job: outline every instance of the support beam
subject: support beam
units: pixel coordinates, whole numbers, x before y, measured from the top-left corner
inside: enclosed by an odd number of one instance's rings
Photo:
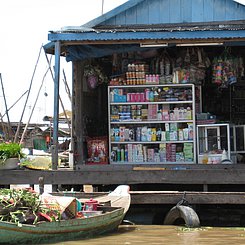
[[[185,170],[173,170],[169,169],[163,170],[131,171],[134,166],[126,165],[118,165],[80,165],[80,170],[73,171],[67,170],[40,171],[26,170],[5,170],[3,175],[0,179],[0,185],[13,184],[38,184],[38,178],[42,175],[45,179],[45,184],[82,185],[110,185],[127,184],[131,185],[154,184],[162,184],[191,185],[227,185],[231,186],[238,185],[245,185],[245,168],[244,164],[232,164],[225,166],[222,165],[218,166],[210,166],[203,164],[197,168],[197,166],[193,166],[193,169]],[[166,166],[166,168],[170,167],[172,166]]]
[[[238,204],[245,205],[245,192],[202,192],[190,191],[186,192],[176,191],[130,191],[131,197],[131,204],[136,205],[140,205],[145,204],[149,205],[158,204],[160,205],[165,204],[170,204],[174,205],[178,203],[183,197],[185,192],[185,200],[189,202],[189,204],[193,205],[220,204]],[[96,197],[109,194],[106,192],[73,192],[73,196],[80,199],[92,198],[96,199]],[[56,195],[61,196],[62,192],[52,194]]]
[[[60,49],[61,49],[59,40],[58,42],[57,40],[55,43],[55,69],[54,88],[54,112],[53,116],[54,120],[53,125],[53,145],[52,150],[53,148],[52,155],[52,168],[53,170],[57,170],[58,162],[58,132],[59,112],[59,87],[60,67]]]

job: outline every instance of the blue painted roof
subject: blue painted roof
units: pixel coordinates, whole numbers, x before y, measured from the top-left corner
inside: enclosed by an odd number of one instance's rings
[[[135,31],[127,32],[129,31],[119,32],[114,31],[110,32],[105,32],[101,31],[99,33],[95,31],[87,32],[65,33],[54,33],[49,35],[49,41],[58,41],[56,40],[64,41],[107,41],[111,40],[115,41],[124,40],[145,40],[143,39],[152,40],[163,40],[168,39],[166,40],[189,39],[221,39],[228,38],[226,39],[239,38],[245,38],[245,30],[227,30],[219,31],[215,30],[195,31],[167,31],[163,32],[157,31],[153,31],[149,32],[149,31]]]

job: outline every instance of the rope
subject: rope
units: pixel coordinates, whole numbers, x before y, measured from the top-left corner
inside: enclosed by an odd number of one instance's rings
[[[187,200],[186,199],[186,192],[184,192],[182,198],[176,205],[177,207],[182,206],[186,206],[191,207],[191,206]]]

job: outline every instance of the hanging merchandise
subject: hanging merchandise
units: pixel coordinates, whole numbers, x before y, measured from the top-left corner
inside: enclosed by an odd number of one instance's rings
[[[193,48],[190,52],[189,48],[187,48],[185,53],[181,55],[175,60],[175,64],[173,70],[173,83],[180,83],[184,84],[185,83],[202,84],[204,82],[206,74],[206,70],[210,65],[210,64],[209,60],[205,54],[203,49],[197,48]]]
[[[184,58],[184,62],[187,64],[190,64],[190,60],[191,62],[190,57],[189,48],[187,48],[186,54]]]
[[[243,59],[239,57],[235,57],[231,56],[228,49],[226,49],[222,55],[218,57],[215,57],[213,61],[213,77],[212,81],[216,84],[222,88],[227,88],[228,86],[233,84],[237,82],[237,78],[239,77],[243,77],[244,75],[244,68]]]
[[[94,89],[100,84],[109,82],[108,81],[108,79],[106,75],[102,72],[102,68],[98,65],[94,65],[90,64],[84,67],[84,77],[86,78],[87,84],[90,89]]]
[[[206,74],[206,67],[207,69],[210,65],[210,62],[203,49],[199,48],[194,49],[193,47],[191,58],[191,64],[189,69],[190,77],[190,82],[193,83],[197,84],[201,84],[204,82]]]
[[[213,64],[213,83],[215,83],[217,85],[221,85],[222,83],[222,73],[223,67],[222,69],[223,62],[222,64],[222,59],[215,58]]]
[[[173,65],[173,61],[170,57],[170,56],[165,49],[157,60],[157,62],[156,67],[158,72],[160,73],[160,78],[159,83],[162,84],[167,84],[172,83],[173,76],[172,71]]]

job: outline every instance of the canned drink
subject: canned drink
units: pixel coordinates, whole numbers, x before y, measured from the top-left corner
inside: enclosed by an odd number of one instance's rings
[[[144,93],[140,93],[140,102],[145,102],[145,94]]]
[[[138,102],[140,101],[140,95],[141,94],[137,93],[135,95],[135,101]]]
[[[135,102],[135,93],[131,93],[131,100],[129,101],[134,102]]]

